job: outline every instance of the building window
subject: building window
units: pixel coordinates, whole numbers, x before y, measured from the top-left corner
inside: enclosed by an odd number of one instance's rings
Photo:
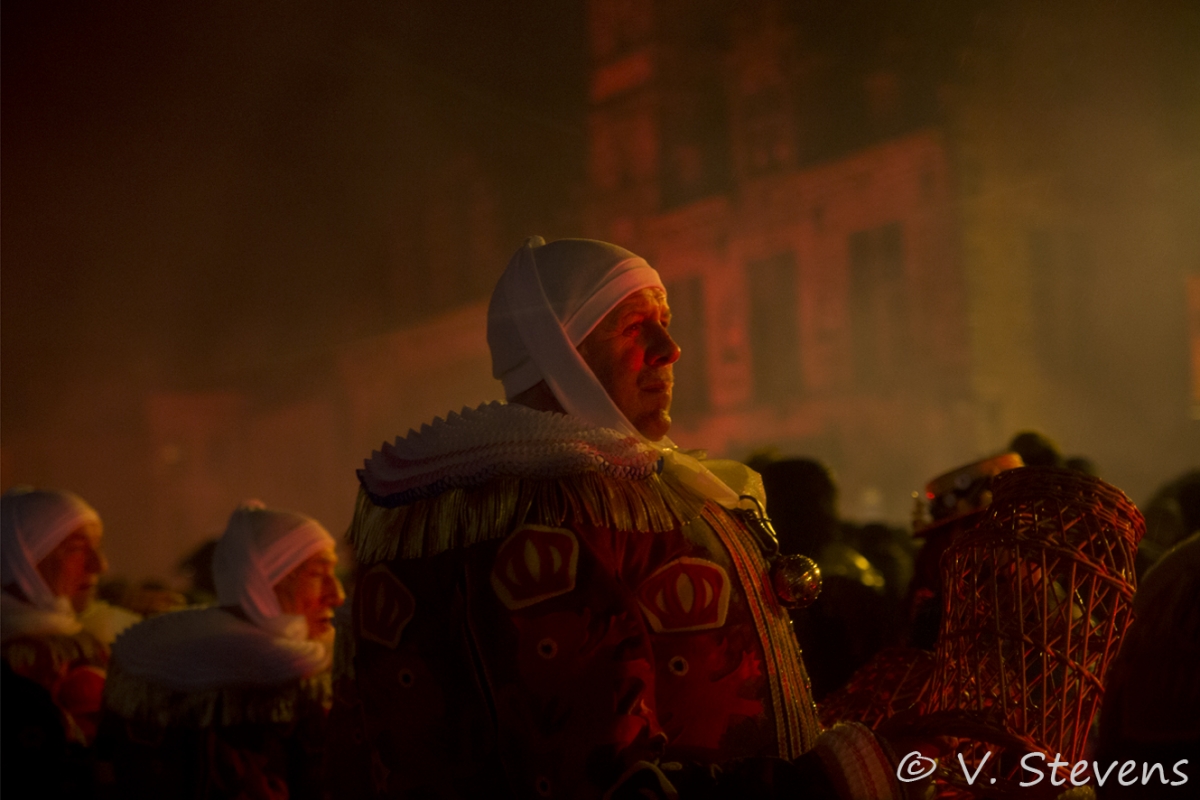
[[[865,389],[876,389],[894,384],[910,355],[903,258],[902,226],[899,222],[852,233],[849,240],[850,280],[850,312],[853,372],[856,385]]]
[[[745,98],[743,102],[742,148],[743,165],[746,175],[750,177],[778,172],[791,166],[794,160],[791,144],[792,137],[789,124],[786,98],[781,87],[770,87]]]
[[[672,405],[672,415],[684,421],[698,417],[708,412],[710,408],[707,366],[703,285],[700,276],[667,283],[668,300],[671,310],[670,334],[682,350],[673,370],[675,380]]]
[[[787,252],[749,263],[747,273],[749,288],[749,331],[752,361],[754,397],[759,403],[780,404],[796,397],[803,389],[800,359],[798,314],[797,270],[794,254]]]
[[[678,207],[707,196],[725,191],[728,187],[730,167],[729,162],[728,117],[720,84],[715,81],[700,82],[696,91],[675,93],[663,100],[662,127],[661,201],[663,210]]]

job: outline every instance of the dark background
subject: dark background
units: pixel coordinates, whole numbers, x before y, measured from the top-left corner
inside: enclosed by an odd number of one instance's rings
[[[584,14],[580,3],[290,2],[76,3],[9,0],[3,7],[3,430],[35,423],[60,395],[100,374],[184,386],[210,383],[291,355],[416,320],[454,302],[422,297],[422,266],[431,243],[420,229],[420,211],[441,170],[463,153],[483,162],[501,193],[498,203],[504,241],[571,226],[570,197],[583,172]],[[462,299],[478,296],[491,286],[462,286]]]

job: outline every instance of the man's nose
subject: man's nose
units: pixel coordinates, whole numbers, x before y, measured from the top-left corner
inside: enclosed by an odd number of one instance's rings
[[[87,563],[87,570],[89,574],[103,574],[107,572],[109,567],[106,556],[101,549],[94,548],[90,551]]]
[[[325,591],[325,599],[329,606],[333,608],[339,607],[344,604],[346,596],[341,582],[335,577],[330,577],[327,583]]]
[[[647,349],[647,362],[653,366],[666,366],[672,364],[678,360],[681,350],[663,325],[655,325],[650,328],[651,340]]]

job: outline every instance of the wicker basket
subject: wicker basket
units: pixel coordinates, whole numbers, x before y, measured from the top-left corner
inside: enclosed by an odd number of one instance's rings
[[[840,721],[858,722],[873,728],[901,713],[908,712],[919,713],[924,710],[924,702],[934,662],[933,653],[910,647],[892,647],[878,652],[868,663],[858,670],[847,684],[831,694],[817,706],[823,726],[830,727]]]
[[[1077,472],[1045,467],[1029,467],[1006,472],[993,479],[993,502],[975,529],[957,539],[942,556],[943,612],[936,661],[926,700],[926,726],[945,720],[961,734],[951,740],[955,749],[940,769],[949,790],[966,787],[958,757],[974,772],[989,750],[992,754],[971,790],[985,796],[1012,796],[1024,775],[1017,764],[1023,750],[1046,752],[1048,762],[1057,752],[1072,763],[1083,757],[1088,734],[1102,699],[1104,676],[1132,619],[1135,549],[1145,530],[1141,514],[1121,491],[1095,478]]]

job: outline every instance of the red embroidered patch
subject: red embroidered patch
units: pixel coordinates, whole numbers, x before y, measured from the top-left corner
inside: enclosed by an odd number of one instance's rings
[[[405,585],[382,563],[370,570],[359,579],[357,590],[358,629],[362,637],[393,649],[398,645],[403,631],[415,613],[415,598]]]
[[[575,586],[579,547],[575,534],[571,530],[534,525],[525,525],[511,534],[499,549],[491,575],[491,583],[499,598],[509,610],[517,610],[572,591]]]
[[[720,565],[703,559],[682,557],[665,565],[646,579],[638,590],[639,603],[655,633],[695,631],[721,627],[725,622],[731,588],[727,573]]]

